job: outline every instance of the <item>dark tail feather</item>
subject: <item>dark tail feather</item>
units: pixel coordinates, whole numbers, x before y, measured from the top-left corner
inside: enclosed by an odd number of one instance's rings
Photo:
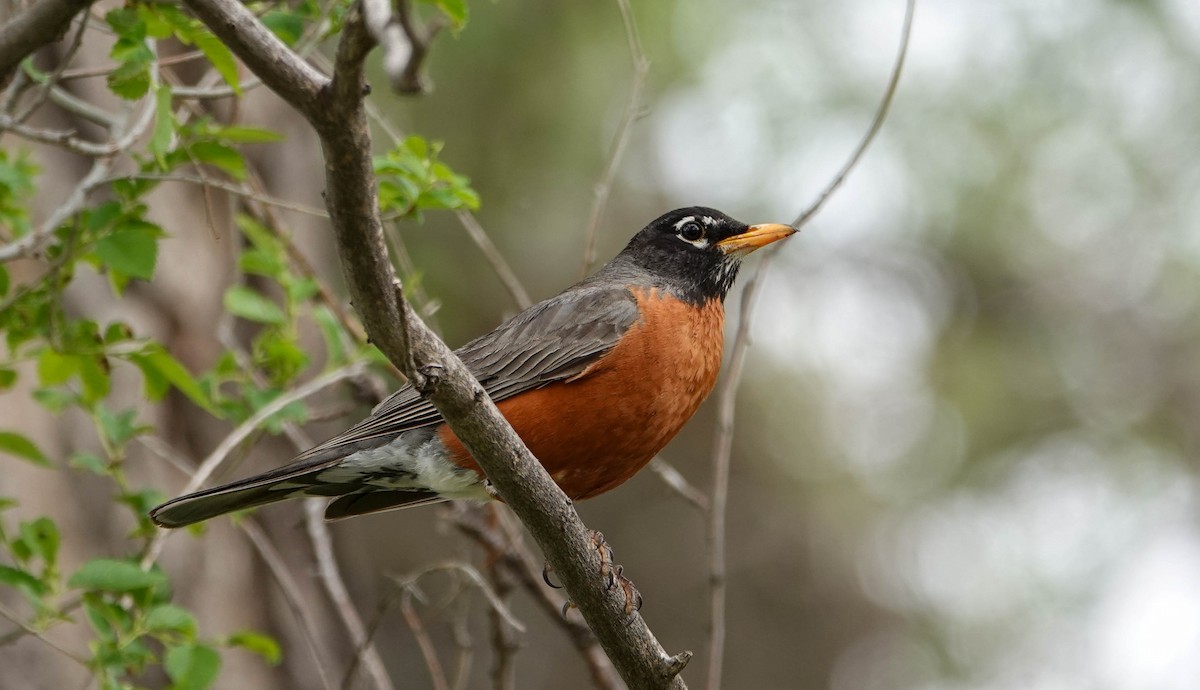
[[[168,528],[178,528],[206,520],[223,514],[276,502],[304,494],[304,489],[287,490],[273,490],[271,485],[259,485],[239,489],[234,486],[224,486],[205,490],[179,497],[158,506],[150,511],[149,516],[157,526]]]
[[[392,491],[383,490],[349,494],[339,497],[328,505],[325,512],[325,520],[334,521],[361,515],[431,504],[446,500],[434,492],[418,490],[408,491]]]

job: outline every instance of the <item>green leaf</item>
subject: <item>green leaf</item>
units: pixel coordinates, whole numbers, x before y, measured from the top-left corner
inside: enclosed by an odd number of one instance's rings
[[[224,144],[214,141],[199,141],[192,144],[188,147],[189,153],[200,162],[207,163],[227,172],[230,176],[240,181],[246,178],[246,169],[244,159],[238,151]]]
[[[240,269],[245,272],[278,279],[286,267],[276,257],[269,253],[256,249],[251,249],[242,253],[238,260]]]
[[[117,629],[124,629],[128,620],[128,616],[124,610],[110,603],[95,595],[83,597],[83,606],[84,612],[90,624],[102,641],[109,642],[115,641],[117,634]]]
[[[197,623],[195,617],[187,610],[171,604],[164,604],[153,607],[147,614],[144,623],[147,629],[153,632],[174,632],[183,634],[189,639],[193,638],[197,631]]]
[[[343,342],[343,330],[337,318],[329,308],[323,305],[319,305],[312,309],[312,316],[321,331],[325,341],[328,362],[335,364],[340,364],[346,361],[346,354]]]
[[[137,564],[127,561],[111,559],[94,559],[84,564],[68,581],[70,587],[93,591],[118,592],[131,592],[143,589],[165,587],[168,579],[161,573],[152,571],[143,571]]]
[[[176,123],[174,112],[172,108],[171,88],[166,83],[160,84],[156,92],[156,116],[155,125],[149,145],[150,150],[155,157],[160,167],[166,168],[165,154],[169,151]]]
[[[68,462],[69,466],[103,476],[110,475],[110,470],[106,462],[98,456],[88,453],[73,453]]]
[[[103,338],[104,345],[111,345],[127,341],[133,339],[133,333],[127,324],[120,322],[113,322],[106,327]]]
[[[2,431],[0,435],[0,451],[29,461],[43,467],[52,467],[51,462],[34,443],[22,435],[12,432]]]
[[[105,20],[117,35],[132,41],[140,41],[146,38],[146,24],[135,9],[130,6],[111,10],[105,14]]]
[[[230,635],[227,642],[230,647],[240,647],[260,656],[272,666],[278,666],[283,659],[283,653],[278,642],[272,637],[253,630],[239,630]]]
[[[468,22],[469,11],[465,0],[436,0],[435,4],[453,21],[456,29],[460,29]]]
[[[272,10],[263,15],[261,19],[262,23],[287,45],[292,46],[302,37],[305,26],[304,21],[296,15],[291,13]]]
[[[163,666],[173,683],[172,690],[204,690],[212,685],[220,670],[221,658],[215,650],[207,646],[195,644],[187,644],[168,648]]]
[[[285,424],[289,422],[304,423],[308,417],[308,407],[301,401],[292,401],[266,420],[263,426],[271,433],[276,434],[281,433]],[[257,389],[247,386],[244,392],[246,400],[250,405],[252,411],[256,412],[279,396],[283,392],[277,388]]]
[[[100,429],[109,440],[116,446],[121,446],[134,437],[150,430],[150,426],[137,423],[136,418],[137,412],[133,409],[128,409],[117,413],[103,406],[96,406],[96,418]]]
[[[56,413],[62,412],[65,409],[78,401],[78,396],[73,391],[60,389],[38,389],[33,392],[32,397],[45,408],[50,411]]]
[[[34,597],[41,597],[47,592],[48,588],[46,584],[30,573],[10,566],[0,565],[0,583],[20,590]]]
[[[102,356],[79,356],[79,371],[82,384],[82,398],[87,403],[93,403],[106,397],[110,391],[111,381],[109,374],[109,366],[106,358]]]
[[[237,64],[229,48],[226,46],[211,33],[205,29],[198,29],[190,37],[196,46],[201,50],[224,80],[231,86],[235,94],[240,95],[242,92],[238,75]]]
[[[149,488],[134,492],[122,494],[119,498],[119,501],[131,507],[136,515],[143,516],[147,514],[151,509],[165,501],[167,497],[160,490]]]
[[[274,329],[268,329],[263,332],[254,344],[255,359],[268,371],[272,384],[285,385],[301,372],[308,363],[308,355],[292,338]]]
[[[222,141],[240,143],[267,143],[283,141],[285,138],[283,134],[272,130],[260,128],[243,126],[229,126],[217,128],[213,133],[214,136]]]
[[[17,374],[15,370],[4,368],[0,368],[0,390],[4,390],[12,387],[17,379]]]
[[[115,201],[109,201],[95,207],[88,212],[87,219],[87,225],[88,229],[94,232],[100,232],[112,226],[120,217],[123,211],[122,203]]]
[[[76,356],[63,354],[47,347],[39,354],[37,369],[39,379],[41,386],[53,386],[65,383],[79,371],[79,361]]]
[[[205,390],[182,364],[157,343],[140,352],[129,357],[142,370],[147,382],[148,394],[153,380],[169,382],[194,403],[215,416],[222,416]]]
[[[96,244],[94,252],[103,264],[126,275],[147,280],[153,276],[157,257],[157,238],[163,233],[158,226],[141,220],[131,220],[123,223],[111,233],[101,238]]]
[[[32,554],[39,556],[48,567],[52,567],[56,563],[60,540],[60,536],[56,524],[48,518],[43,517],[32,521],[21,523],[19,529],[20,535]]]
[[[114,94],[126,100],[137,100],[143,97],[148,92],[151,83],[149,66],[149,62],[132,61],[122,63],[119,67],[108,75],[106,80],[109,87]]]
[[[227,641],[229,645],[244,648],[263,657],[270,665],[278,665],[282,659],[282,654],[280,646],[274,638],[252,630],[241,630],[231,635]]]
[[[10,286],[10,278],[7,270],[4,266],[0,265],[0,296],[3,296],[7,294]]]
[[[259,323],[274,324],[281,324],[286,323],[287,319],[282,309],[276,304],[248,287],[241,285],[236,285],[226,291],[224,297],[224,305],[227,311],[242,318]]]

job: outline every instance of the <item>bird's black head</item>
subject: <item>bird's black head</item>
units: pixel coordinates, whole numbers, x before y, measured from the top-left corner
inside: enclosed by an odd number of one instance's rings
[[[649,275],[657,285],[668,288],[689,302],[702,303],[711,299],[723,299],[734,282],[742,257],[756,249],[791,235],[796,230],[788,225],[770,224],[749,226],[714,209],[703,207],[688,207],[669,212],[656,219],[636,234],[625,248],[606,268],[621,271],[634,269]]]

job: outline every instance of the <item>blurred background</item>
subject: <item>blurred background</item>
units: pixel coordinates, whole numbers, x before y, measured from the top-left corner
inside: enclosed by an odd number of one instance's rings
[[[1200,506],[1196,475],[1200,433],[1200,170],[1200,5],[1193,1],[923,0],[918,4],[909,59],[889,118],[874,146],[820,215],[784,246],[765,279],[753,323],[753,344],[739,396],[729,514],[727,688],[1172,690],[1200,687]],[[633,3],[651,72],[600,231],[598,256],[605,261],[640,227],[667,209],[694,204],[714,206],[746,222],[789,222],[817,196],[865,132],[892,68],[904,3],[676,0]],[[628,97],[633,69],[616,3],[477,2],[468,27],[433,47],[431,96],[411,99],[388,94],[377,71],[375,95],[398,129],[447,142],[442,157],[483,195],[479,219],[535,300],[550,296],[578,278],[589,211]],[[645,471],[621,489],[579,506],[585,523],[604,532],[646,601],[643,613],[668,650],[698,652],[684,678],[702,685],[708,617],[705,518],[653,474]],[[199,191],[177,185],[159,192],[159,220],[169,232],[154,285],[116,308],[161,334],[185,362],[202,369],[221,352],[211,335],[230,252],[206,230]],[[209,614],[205,628],[262,627],[287,642],[290,622],[243,536],[219,522],[203,540],[174,536],[163,561],[182,600]],[[408,277],[441,306],[434,317],[451,346],[462,344],[516,310],[487,263],[451,216],[435,215],[403,232],[417,272]],[[333,525],[333,535],[356,604],[368,617],[393,576],[475,550],[430,510],[379,515]],[[243,119],[282,128],[289,141],[254,153],[273,194],[320,207],[320,151],[303,123],[260,89],[243,104]],[[517,659],[519,688],[586,687],[585,667],[552,625],[519,594],[513,611],[530,626]],[[86,485],[50,486],[22,467],[8,480],[35,487],[22,509],[69,503],[97,540],[82,547],[91,556],[123,535],[89,511]],[[710,403],[663,454],[691,483],[708,489],[715,414]],[[430,687],[419,651],[400,615],[386,616],[376,637],[398,688]],[[233,662],[219,686],[309,687],[302,664],[271,671]],[[310,256],[338,281],[324,222],[288,215]],[[175,421],[175,441],[198,459],[228,431],[210,420],[207,428]],[[68,423],[29,409],[28,425],[64,450],[78,444]],[[281,540],[301,532],[299,504],[262,510],[263,523]],[[470,619],[477,659],[469,687],[487,687],[487,630],[479,612]],[[237,475],[283,463],[291,450],[267,443],[256,448]],[[183,484],[177,474],[150,468],[145,479],[172,495]],[[432,611],[426,621],[436,641],[451,640],[450,615]],[[0,651],[32,666],[34,644]],[[345,426],[340,419],[311,429],[319,439]],[[739,313],[737,293],[729,298],[730,332]],[[181,418],[178,409],[155,412],[160,423]]]

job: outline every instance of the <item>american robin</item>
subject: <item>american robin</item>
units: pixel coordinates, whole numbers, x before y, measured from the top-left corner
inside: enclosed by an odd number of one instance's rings
[[[795,233],[794,227],[776,224],[748,226],[710,208],[694,207],[670,211],[643,228],[615,258],[589,277],[556,296],[527,309],[456,351],[533,453],[568,496],[576,500],[591,498],[622,484],[649,462],[682,428],[714,386],[722,360],[724,300],[745,254]],[[229,512],[301,496],[334,496],[324,515],[330,520],[460,498],[487,499],[484,474],[433,406],[407,385],[380,404],[370,416],[343,433],[301,454],[290,464],[259,475],[171,500],[151,510],[150,516],[160,527],[180,527]]]

